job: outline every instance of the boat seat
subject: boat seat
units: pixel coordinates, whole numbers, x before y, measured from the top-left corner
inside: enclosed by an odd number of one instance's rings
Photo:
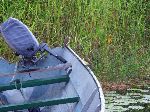
[[[36,69],[25,71],[19,71],[19,73],[13,74],[2,75],[7,77],[14,75],[18,75],[28,76],[29,73],[33,75],[31,76],[35,79],[29,80],[25,78],[25,80],[21,81],[19,79],[15,79],[13,82],[6,84],[0,84],[0,92],[17,89],[19,90],[23,88],[36,87],[44,86],[49,87],[46,85],[55,85],[56,83],[56,87],[52,89],[61,89],[57,87],[59,83],[64,83],[68,88],[69,85],[69,89],[67,89],[67,91],[75,91],[73,88],[73,86],[70,87],[70,83],[68,86],[67,83],[68,83],[70,78],[69,75],[70,72],[65,72],[66,68],[69,68],[70,66],[70,64],[68,63],[60,65],[59,66],[51,67],[44,69]],[[64,94],[60,96],[62,97],[53,97],[45,99],[26,101],[22,103],[10,104],[1,105],[0,108],[0,112],[4,112],[17,110],[21,110],[33,108],[49,106],[58,105],[60,104],[73,103],[79,102],[79,96],[74,92],[73,93],[72,95],[68,95],[66,94],[66,89],[65,91],[63,90],[65,92],[61,92]],[[52,75],[54,71],[55,71],[59,72],[57,73],[53,76]],[[47,78],[47,73],[48,73],[52,76]],[[41,76],[45,78],[42,78],[40,77],[41,73],[43,75]],[[61,69],[61,74],[59,74],[59,73]],[[45,75],[46,77],[43,76]],[[35,78],[38,77],[37,79]],[[60,84],[62,85],[64,84]],[[52,72],[49,72],[50,71]],[[67,74],[64,74],[65,73]],[[0,74],[1,75],[3,74]],[[56,75],[57,74],[59,75]]]
[[[0,106],[0,112],[5,112],[9,111],[20,110],[32,108],[35,107],[33,108],[40,107],[49,106],[63,104],[70,103],[74,103],[79,101],[79,97],[70,97],[66,98],[54,99],[42,100],[30,102],[19,104],[14,104],[4,105]]]
[[[18,90],[22,88],[32,87],[37,86],[45,85],[57,83],[66,82],[66,84],[69,80],[69,76],[67,75],[63,75],[61,76],[57,76],[49,78],[43,79],[37,79],[31,80],[20,82],[20,80],[16,80],[14,81],[18,83],[14,83],[14,82],[10,84],[0,85],[0,92],[8,90],[18,89]]]
[[[55,98],[43,100],[32,101],[23,103],[12,104],[2,105],[0,107],[0,112],[4,112],[17,110],[21,110],[33,108],[43,107],[48,106],[52,106],[62,104],[71,103],[75,103],[79,102],[80,99],[78,95],[77,94],[73,96],[73,95],[68,96],[66,93],[64,96],[63,94],[60,98]],[[39,86],[47,84],[52,84],[56,83],[67,82],[69,81],[69,77],[67,75],[63,75],[65,76],[62,76],[44,80],[35,80],[27,81],[23,82],[22,87],[28,87]],[[14,84],[10,85],[8,85],[2,86],[0,88],[2,92],[2,90],[4,91],[9,90],[16,89]],[[20,85],[17,85],[18,89],[20,88]],[[68,90],[72,91],[73,89],[73,87],[72,90],[68,89]],[[66,90],[64,91],[66,92]]]

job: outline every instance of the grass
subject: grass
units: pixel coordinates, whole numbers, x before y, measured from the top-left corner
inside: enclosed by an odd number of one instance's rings
[[[19,19],[27,25],[40,42],[45,41],[52,47],[55,46],[61,46],[65,37],[69,36],[71,39],[70,46],[83,58],[89,63],[97,76],[101,79],[116,81],[127,80],[130,78],[141,77],[146,77],[150,76],[150,11],[150,0],[85,0],[14,0],[1,0],[0,5],[0,23],[6,20],[11,16]],[[1,38],[0,43],[0,53],[9,59],[13,60],[15,57],[12,58],[11,51]]]

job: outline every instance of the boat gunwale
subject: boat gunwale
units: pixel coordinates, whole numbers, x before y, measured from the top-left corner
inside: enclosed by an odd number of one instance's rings
[[[63,47],[61,48],[66,48],[67,49],[75,56],[78,61],[80,61],[80,62],[87,70],[92,77],[94,81],[98,88],[99,96],[99,98],[101,102],[100,108],[100,112],[105,112],[105,101],[104,96],[100,82],[98,80],[91,69],[85,64],[83,62],[81,58],[68,46]]]

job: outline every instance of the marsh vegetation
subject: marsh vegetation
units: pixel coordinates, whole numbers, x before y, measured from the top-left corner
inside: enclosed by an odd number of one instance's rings
[[[89,63],[92,69],[95,73],[99,79],[103,80],[114,81],[125,81],[137,78],[143,80],[150,77],[150,12],[150,1],[148,0],[95,0],[14,0],[0,0],[0,23],[4,22],[4,21],[10,17],[14,17],[17,18],[26,24],[40,42],[46,42],[52,47],[57,46],[61,46],[65,37],[70,37],[70,45],[83,59]],[[0,54],[4,57],[11,60],[16,59],[12,52],[4,42],[2,38],[0,38]]]

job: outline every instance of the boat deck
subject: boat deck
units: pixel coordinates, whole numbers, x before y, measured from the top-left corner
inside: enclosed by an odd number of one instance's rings
[[[17,67],[16,64],[10,64],[5,60],[0,60],[0,65],[1,69],[0,70],[0,89],[3,88],[2,90],[7,89],[2,87],[1,86],[5,86],[7,87],[11,82],[15,80],[20,79],[23,84],[19,83],[19,85],[13,83],[12,87],[8,90],[1,93],[5,95],[8,101],[9,105],[4,105],[0,107],[0,110],[13,110],[15,107],[15,110],[19,110],[26,109],[22,112],[28,112],[27,109],[34,107],[40,107],[41,112],[93,112],[91,111],[98,112],[104,112],[104,98],[102,90],[100,85],[98,81],[91,70],[87,66],[83,64],[82,60],[72,51],[68,48],[56,48],[52,50],[58,55],[62,57],[67,60],[66,64],[71,63],[72,72],[66,72],[66,68],[65,64],[61,62],[52,56],[48,55],[37,63],[36,67],[32,66],[30,70],[24,70],[24,68]],[[7,77],[1,77],[4,73]],[[59,79],[53,79],[53,77],[57,77]],[[46,80],[44,82],[45,84],[42,83],[42,80]],[[21,90],[13,89],[16,87]],[[36,87],[30,87],[34,85]],[[64,78],[63,80],[60,78]]]

